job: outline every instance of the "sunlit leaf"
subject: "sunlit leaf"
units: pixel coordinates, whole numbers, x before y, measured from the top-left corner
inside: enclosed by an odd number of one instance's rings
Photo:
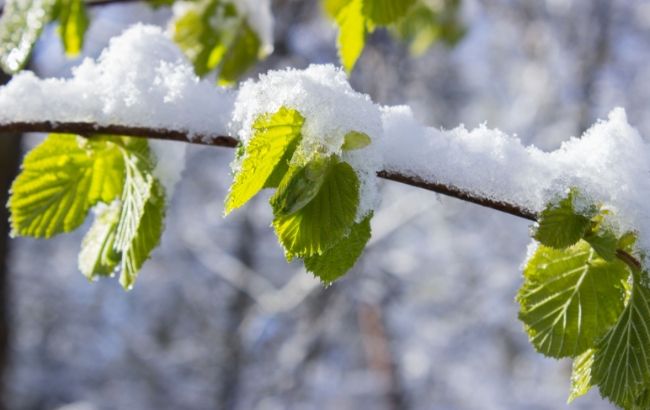
[[[313,255],[304,259],[306,269],[318,277],[322,281],[327,284],[331,283],[343,276],[352,268],[363,251],[371,235],[370,221],[373,215],[369,215],[362,221],[353,226],[348,236],[342,239],[331,248],[319,255]]]
[[[622,282],[628,277],[629,271],[621,261],[608,262],[597,256],[594,250],[586,242],[582,241],[576,245],[567,249],[559,250],[540,245],[525,267],[524,274],[524,283],[517,297],[521,307],[519,317],[525,323],[531,342],[539,352],[552,357],[572,357],[584,352],[595,344],[617,320],[623,308],[625,291]]]
[[[353,225],[359,202],[359,180],[353,168],[348,163],[333,160],[327,170],[320,191],[309,203],[298,211],[289,215],[279,215],[274,219],[273,224],[280,241],[287,252],[287,257],[308,257],[321,254],[330,249],[345,236]]]
[[[225,202],[225,214],[243,205],[265,187],[267,182],[278,166],[283,170],[287,168],[286,159],[287,152],[295,149],[296,143],[300,138],[304,119],[297,111],[283,108],[276,113],[261,116],[253,123],[254,134],[251,140],[245,148],[240,168],[237,172]]]

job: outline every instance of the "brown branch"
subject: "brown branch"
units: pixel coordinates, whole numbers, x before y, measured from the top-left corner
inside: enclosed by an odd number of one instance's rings
[[[196,144],[233,148],[237,146],[238,140],[230,136],[208,135],[193,135],[190,140],[186,131],[155,128],[137,127],[125,125],[100,125],[84,122],[44,122],[22,122],[0,123],[0,133],[49,132],[56,132],[71,133],[83,135],[102,134],[121,135],[175,141],[181,141]],[[377,175],[382,178],[425,189],[462,200],[497,210],[529,220],[534,221],[536,216],[534,212],[518,205],[496,200],[469,192],[458,187],[438,182],[426,181],[418,177],[391,171],[381,170]]]
[[[43,121],[41,122],[20,122],[0,123],[0,134],[10,134],[30,132],[43,132],[47,133],[56,132],[78,134],[88,136],[99,134],[122,135],[135,137],[184,142],[194,144],[232,148],[237,146],[238,140],[230,136],[214,135],[189,135],[188,131],[157,128],[138,127],[118,124],[102,125],[86,122],[57,122]],[[376,175],[381,178],[421,188],[516,216],[532,221],[537,221],[537,214],[533,211],[522,206],[504,201],[500,201],[451,185],[436,181],[428,181],[416,176],[388,170],[381,170]],[[639,270],[643,267],[636,258],[623,250],[618,249],[617,257],[633,269]]]

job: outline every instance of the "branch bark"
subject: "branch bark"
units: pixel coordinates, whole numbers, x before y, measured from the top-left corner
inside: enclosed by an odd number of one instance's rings
[[[231,148],[235,148],[239,141],[231,136],[217,135],[191,135],[186,131],[117,124],[103,125],[87,122],[57,122],[43,121],[41,122],[12,122],[0,123],[0,134],[13,134],[31,132],[42,132],[49,133],[53,132],[78,134],[88,137],[99,134],[122,135],[134,137],[174,141],[180,141],[193,144]],[[380,170],[376,175],[381,178],[428,190],[444,195],[520,217],[532,221],[537,221],[537,214],[533,211],[517,204],[496,200],[444,182],[426,180],[414,175],[409,175],[389,170]],[[641,263],[633,256],[622,250],[617,250],[617,257],[633,269],[641,269]]]
[[[135,137],[184,142],[194,144],[232,148],[237,146],[238,140],[230,136],[214,135],[195,135],[189,136],[187,131],[156,128],[138,127],[118,124],[102,125],[85,122],[61,122],[57,123],[46,121],[41,122],[18,122],[0,123],[0,133],[51,132],[69,133],[90,136],[97,134],[123,135]],[[382,170],[377,173],[378,177],[389,180],[425,189],[444,195],[500,211],[532,221],[536,221],[536,214],[532,211],[519,205],[493,199],[473,193],[458,187],[437,181],[428,181],[418,177],[388,170]]]

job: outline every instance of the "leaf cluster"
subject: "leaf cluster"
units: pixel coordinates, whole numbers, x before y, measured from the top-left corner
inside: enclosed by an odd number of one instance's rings
[[[83,241],[79,259],[80,270],[91,280],[99,276],[110,276],[117,272],[121,272],[120,282],[127,290],[133,286],[138,272],[160,240],[165,210],[165,196],[163,187],[153,174],[156,162],[149,150],[147,141],[113,136],[97,136],[91,139],[68,134],[52,134],[25,157],[20,174],[13,183],[9,203],[13,235],[47,238],[75,230],[83,224],[91,208],[95,207],[95,220]]]
[[[325,155],[318,149],[305,153],[301,148],[304,118],[298,111],[284,107],[276,112],[259,116],[253,124],[253,135],[247,145],[242,147],[233,182],[225,202],[226,214],[243,205],[264,188],[274,188],[275,192],[270,201],[274,214],[273,226],[288,260],[299,258],[303,260],[307,269],[326,283],[330,283],[342,276],[354,265],[370,237],[370,220],[373,215],[367,215],[357,221],[360,184],[356,171],[337,154]],[[342,146],[342,150],[362,149],[372,142],[367,135],[357,132],[349,132]]]
[[[335,20],[339,30],[337,41],[341,63],[348,73],[352,71],[365,46],[367,36],[378,28],[388,28],[395,37],[409,43],[412,54],[419,55],[423,53],[437,41],[441,41],[449,45],[455,45],[466,32],[459,20],[460,0],[446,0],[439,2],[433,2],[425,0],[323,0],[323,6],[328,15]]]
[[[646,408],[641,405],[648,395],[647,389],[650,385],[650,289],[647,285],[647,273],[617,257],[619,252],[634,252],[635,233],[618,234],[607,222],[608,211],[588,202],[575,188],[565,198],[550,204],[540,215],[538,224],[533,234],[539,245],[524,267],[524,282],[517,296],[520,307],[519,317],[523,322],[532,344],[542,354],[556,358],[572,357],[574,362],[569,401],[587,393],[592,386],[598,386],[601,394],[620,407],[627,409]]]

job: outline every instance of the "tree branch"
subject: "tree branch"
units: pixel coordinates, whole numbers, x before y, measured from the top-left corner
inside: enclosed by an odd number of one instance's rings
[[[134,137],[148,138],[173,141],[180,141],[194,144],[232,148],[237,146],[238,140],[230,136],[210,135],[195,135],[189,136],[186,131],[155,128],[137,127],[117,124],[101,125],[85,122],[20,122],[0,123],[0,133],[51,132],[69,133],[89,136],[97,134],[124,135]],[[379,177],[428,190],[493,209],[533,221],[536,221],[536,214],[532,211],[518,205],[496,200],[467,191],[455,186],[433,181],[427,181],[415,176],[407,175],[393,171],[382,170],[377,173]]]
[[[179,141],[193,144],[231,148],[235,148],[239,141],[231,136],[215,135],[190,135],[187,131],[124,125],[118,124],[103,125],[87,122],[57,122],[43,121],[41,122],[12,122],[0,123],[0,134],[11,134],[31,132],[59,133],[66,133],[77,134],[89,137],[99,134],[122,135],[134,137],[173,141]],[[421,188],[516,216],[532,221],[537,221],[537,214],[533,211],[517,204],[497,200],[451,185],[436,181],[428,181],[417,176],[400,173],[395,171],[381,170],[376,175],[381,178]],[[635,257],[624,251],[619,249],[616,256],[633,269],[639,270],[643,267]]]

